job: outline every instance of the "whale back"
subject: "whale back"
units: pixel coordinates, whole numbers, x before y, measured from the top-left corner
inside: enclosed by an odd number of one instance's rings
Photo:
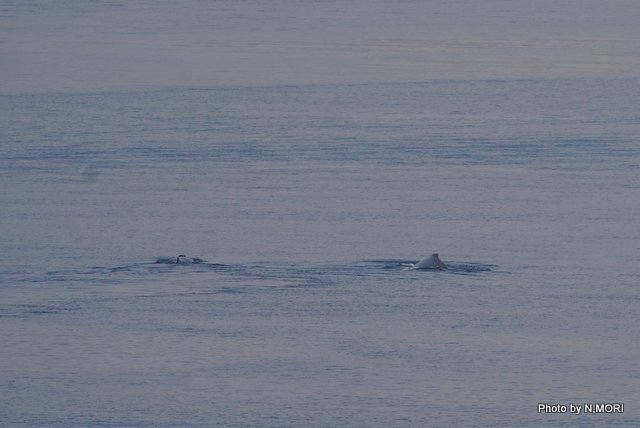
[[[438,254],[435,253],[430,256],[426,258],[419,261],[415,266],[416,269],[447,269],[447,267],[439,258]]]
[[[195,261],[194,260],[184,255],[179,255],[176,259],[176,264],[191,264]]]

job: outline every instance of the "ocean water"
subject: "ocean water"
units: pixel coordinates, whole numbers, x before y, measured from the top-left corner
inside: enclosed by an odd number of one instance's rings
[[[640,427],[640,103],[640,10],[634,0],[535,1],[322,1],[260,0],[98,2],[70,0],[53,1],[0,1],[0,418],[0,426],[85,427],[105,426],[256,427]],[[624,403],[624,413],[538,413],[538,404]],[[437,251],[449,270],[413,270],[407,266]],[[157,263],[180,254],[204,260],[190,265]]]
[[[2,95],[0,105],[0,126],[2,130],[0,304],[0,419],[5,426],[632,426],[640,425],[639,221],[639,79],[565,79],[491,80],[169,89]],[[624,414],[538,414],[540,403],[625,403]],[[415,271],[402,266],[435,252],[452,268],[446,271]],[[183,253],[207,261],[185,266],[156,263],[157,259]]]
[[[179,5],[167,0],[126,2],[73,0],[42,1],[4,0],[0,4],[0,93],[96,91],[150,88],[360,83],[385,81],[484,80],[524,78],[637,77],[640,66],[640,8],[635,0],[535,0],[460,0],[438,1],[412,0],[305,0],[182,0]]]

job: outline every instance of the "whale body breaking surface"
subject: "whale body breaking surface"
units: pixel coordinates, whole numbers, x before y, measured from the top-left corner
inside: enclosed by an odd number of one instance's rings
[[[176,257],[162,258],[157,259],[156,263],[164,264],[168,264],[187,265],[194,264],[203,263],[204,259],[188,257],[182,254],[181,254]]]
[[[437,269],[441,270],[448,269],[445,263],[440,260],[438,253],[433,253],[432,255],[419,261],[412,266],[415,269]]]

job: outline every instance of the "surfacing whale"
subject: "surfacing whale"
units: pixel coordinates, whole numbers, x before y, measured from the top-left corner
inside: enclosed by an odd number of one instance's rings
[[[432,255],[419,261],[412,266],[415,269],[436,269],[443,270],[448,268],[440,259],[437,252],[432,254]]]
[[[165,258],[161,258],[156,261],[156,263],[168,264],[187,265],[205,262],[203,259],[195,258],[188,257],[183,254],[181,254],[176,257]]]
[[[187,257],[184,255],[178,255],[176,259],[176,264],[191,264],[195,261],[191,258]]]

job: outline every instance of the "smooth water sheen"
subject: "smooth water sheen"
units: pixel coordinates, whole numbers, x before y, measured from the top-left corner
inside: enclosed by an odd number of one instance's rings
[[[0,259],[0,421],[7,426],[541,426],[640,426],[639,221],[639,79],[537,79],[524,80],[280,86],[8,95],[0,96],[1,161],[0,220],[3,253]],[[537,403],[625,403],[625,414],[538,414]],[[417,271],[403,266],[438,251],[449,271]],[[180,253],[206,260],[189,266],[155,262]]]
[[[0,11],[0,426],[51,427],[446,427],[640,427],[640,178],[640,10],[635,0],[514,0],[388,1],[199,0],[115,2],[3,0]],[[538,413],[539,404],[625,403],[624,414]],[[438,252],[448,270],[415,270],[414,262]]]

